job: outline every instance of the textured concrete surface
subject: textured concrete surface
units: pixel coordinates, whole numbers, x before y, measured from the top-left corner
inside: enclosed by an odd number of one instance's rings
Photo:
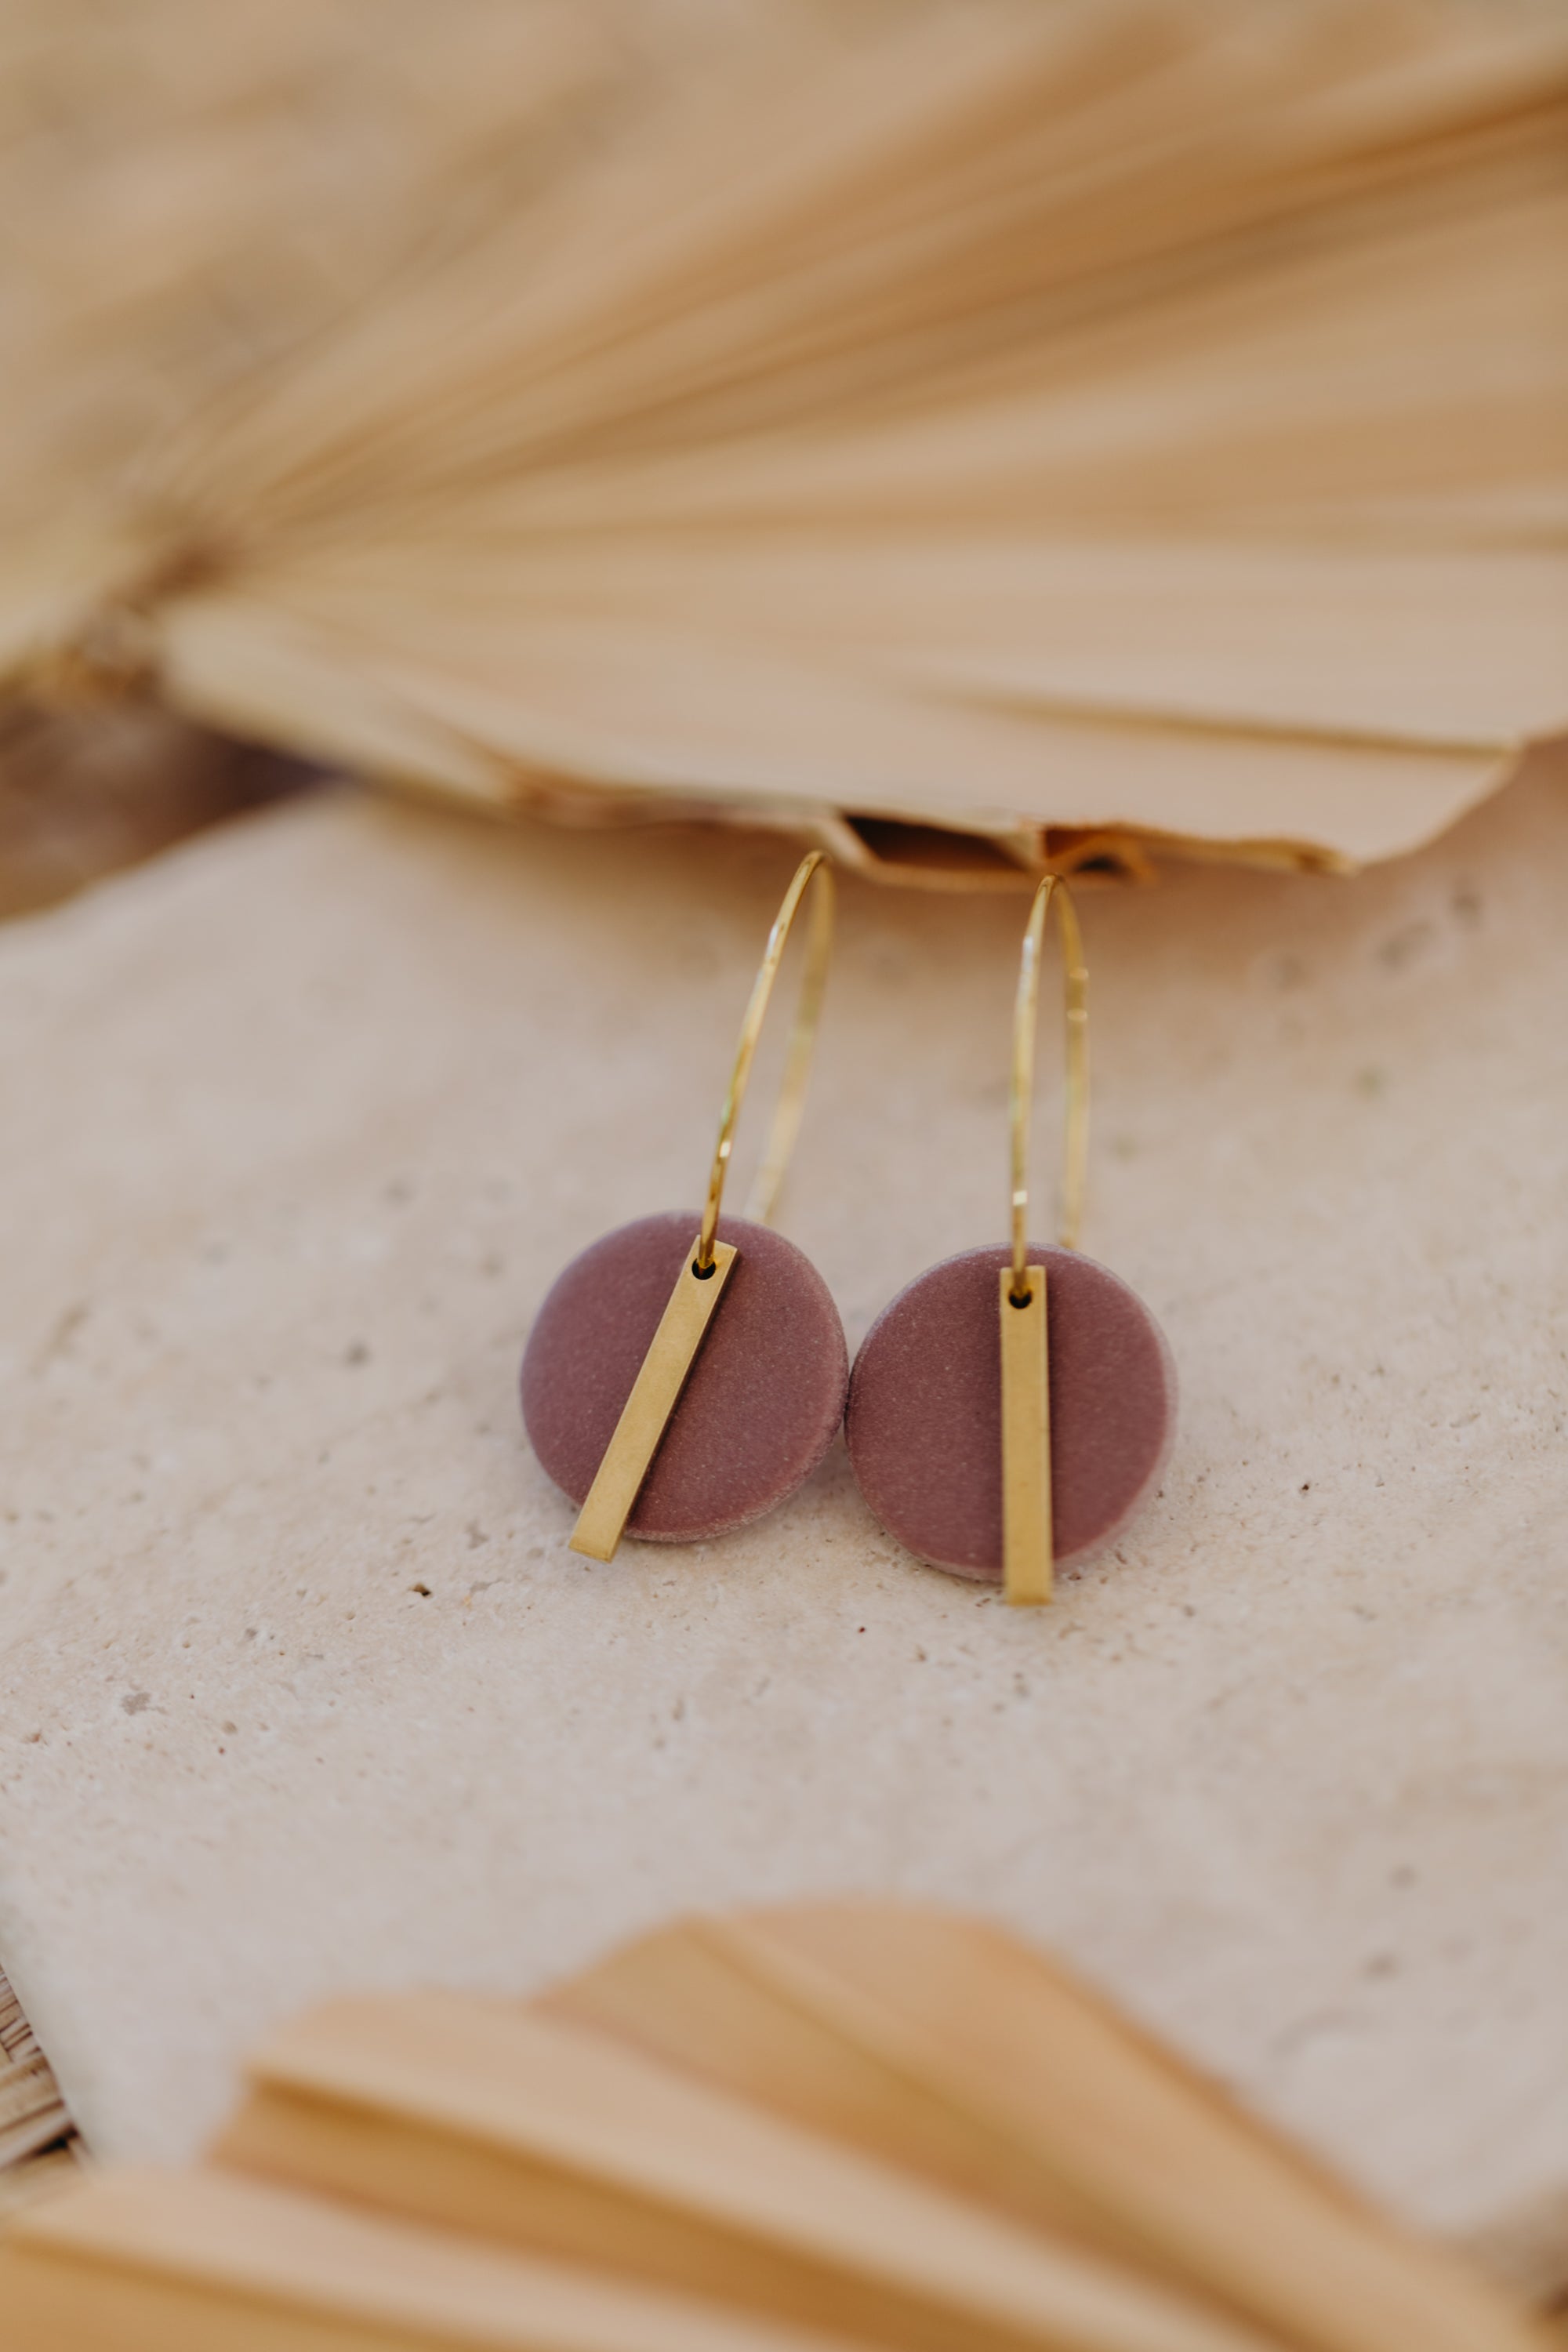
[[[1087,898],[1097,1095],[1088,1247],[1135,1285],[1171,1337],[1184,1418],[1162,1495],[1125,1541],[1036,1614],[913,1564],[868,1518],[840,1448],[784,1510],[724,1542],[589,1565],[563,1549],[572,1515],[524,1448],[515,1377],[530,1315],[567,1258],[620,1220],[698,1202],[735,1023],[791,854],[769,842],[522,833],[345,796],[256,819],[0,937],[5,1556],[0,1671],[0,1952],[89,2138],[105,2154],[178,2156],[216,2122],[241,2048],[279,2015],[335,1987],[430,1981],[523,1990],[677,1907],[852,1888],[949,1896],[1055,1944],[1198,2058],[1397,2205],[1542,2279],[1568,2268],[1568,791],[1542,766],[1430,853],[1353,884],[1189,871],[1157,891]],[[851,1339],[922,1265],[1005,1234],[1005,1059],[1021,901],[896,898],[847,889],[821,1069],[784,1220],[836,1290]]]

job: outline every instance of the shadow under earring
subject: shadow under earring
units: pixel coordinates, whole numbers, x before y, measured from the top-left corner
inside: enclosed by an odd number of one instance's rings
[[[605,1235],[566,1266],[543,1302],[530,1335],[521,1368],[521,1404],[527,1433],[544,1471],[581,1507],[569,1547],[600,1561],[614,1558],[621,1535],[668,1543],[713,1538],[750,1522],[789,1496],[822,1461],[841,1423],[849,1369],[842,1325],[826,1285],[802,1253],[768,1226],[801,1120],[832,940],[833,876],[818,852],[799,865],[773,926],[742,1026],[700,1219],[689,1212],[648,1216]],[[769,1001],[795,916],[815,877],[816,888],[799,1003],[773,1125],[744,1220],[720,1216],[734,1130]]]
[[[868,1333],[855,1361],[845,1424],[848,1451],[864,1497],[881,1525],[921,1559],[960,1576],[1001,1582],[1009,1603],[1048,1602],[1056,1567],[1075,1564],[1115,1541],[1155,1489],[1173,1439],[1177,1387],[1171,1352],[1155,1321],[1126,1283],[1077,1250],[1088,1160],[1087,976],[1076,909],[1060,878],[1047,876],[1036,891],[1024,940],[1015,1012],[1010,1093],[1012,1244],[967,1251],[928,1270],[894,1298]],[[1028,1244],[1028,1147],[1040,956],[1047,909],[1056,901],[1066,981],[1065,1164],[1058,1246]]]

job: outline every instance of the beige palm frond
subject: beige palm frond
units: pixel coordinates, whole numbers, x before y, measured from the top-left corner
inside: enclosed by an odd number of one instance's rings
[[[400,782],[590,821],[692,813],[785,825],[898,869],[908,844],[971,876],[1152,844],[1344,866],[1425,840],[1501,780],[1524,745],[1568,725],[1568,21],[1522,0],[942,0],[433,7],[239,5],[215,21],[175,0],[107,19],[59,1],[13,11],[0,72],[6,117],[16,430],[1,460],[0,660],[19,693],[129,687],[216,726]]]

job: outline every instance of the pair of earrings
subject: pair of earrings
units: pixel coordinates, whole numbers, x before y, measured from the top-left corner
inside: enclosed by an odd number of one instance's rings
[[[1002,1583],[1010,1603],[1047,1602],[1056,1570],[1111,1544],[1157,1486],[1174,1431],[1175,1378],[1169,1349],[1153,1318],[1125,1283],[1078,1250],[1088,1139],[1087,974],[1075,908],[1058,877],[1039,883],[1026,927],[1015,1011],[1011,1077],[1011,1242],[952,1256],[912,1281],[871,1326],[850,1371],[841,1321],[822,1276],[769,1223],[800,1123],[831,946],[834,900],[832,871],[816,852],[801,861],[775,919],[744,1016],[701,1216],[655,1214],[613,1232],[574,1260],[549,1292],[530,1335],[521,1375],[524,1425],[541,1465],[580,1508],[570,1547],[601,1561],[613,1558],[623,1531],[646,1541],[697,1541],[734,1530],[785,1500],[820,1464],[842,1423],[860,1491],[881,1525],[921,1559],[960,1576]],[[1066,1159],[1058,1244],[1029,1245],[1027,1152],[1040,961],[1047,911],[1057,906],[1066,984]],[[735,1126],[785,944],[800,905],[816,885],[802,990],[773,1125],[745,1219],[721,1217]]]

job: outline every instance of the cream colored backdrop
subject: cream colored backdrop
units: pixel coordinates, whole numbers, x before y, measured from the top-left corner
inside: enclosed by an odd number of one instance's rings
[[[1568,800],[1542,765],[1433,849],[1355,883],[1187,870],[1157,889],[1087,897],[1097,1101],[1087,1245],[1139,1286],[1168,1329],[1185,1391],[1179,1445],[1163,1496],[1122,1549],[1033,1615],[911,1564],[867,1518],[840,1453],[793,1507],[728,1543],[587,1565],[563,1549],[571,1515],[524,1450],[513,1388],[530,1313],[563,1260],[616,1221],[698,1200],[735,1023],[792,853],[766,840],[506,831],[342,793],[257,819],[0,937],[7,1510],[0,1686],[0,1948],[89,2137],[105,2155],[180,2155],[217,2120],[241,2050],[269,2022],[332,1987],[434,1982],[525,1990],[679,1907],[846,1888],[946,1895],[1052,1942],[1194,2054],[1407,2211],[1546,2277],[1568,2271],[1568,1597],[1562,1528],[1568,1502],[1568,933],[1561,916]],[[784,1221],[836,1287],[853,1342],[894,1288],[939,1255],[1004,1234],[1006,1022],[1024,900],[915,898],[848,887],[819,1075]]]

